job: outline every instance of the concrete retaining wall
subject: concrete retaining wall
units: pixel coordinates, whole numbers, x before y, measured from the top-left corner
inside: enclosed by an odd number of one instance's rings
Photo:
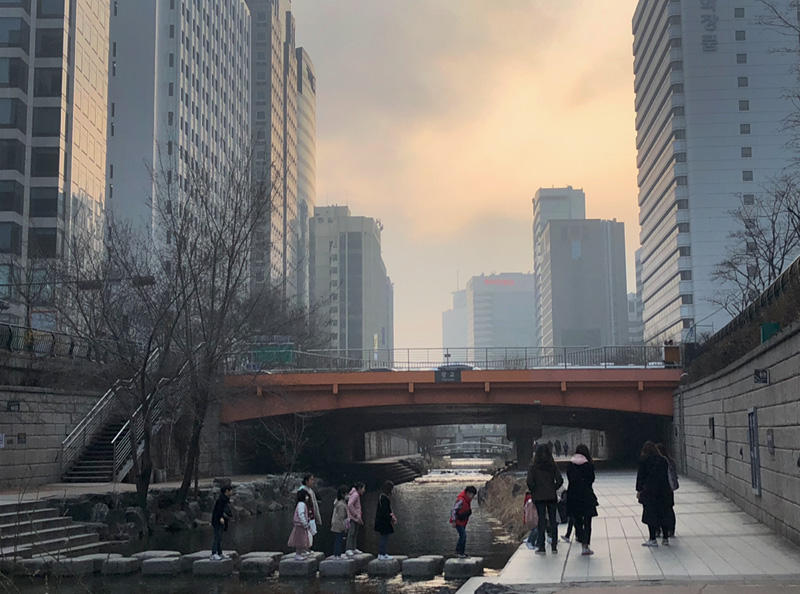
[[[378,458],[400,456],[411,454],[415,455],[419,452],[417,441],[407,436],[391,431],[380,431],[378,432],[369,432],[365,433],[365,459],[369,460]]]
[[[62,441],[99,399],[100,394],[75,391],[66,391],[29,387],[0,387],[0,434],[4,434],[4,446],[0,451],[0,488],[27,488],[46,483],[60,481],[61,473],[60,458]]]
[[[731,364],[720,372],[679,390],[674,397],[674,433],[673,448],[676,461],[689,476],[702,480],[731,499],[747,512],[795,542],[800,543],[800,322]],[[755,494],[751,484],[751,458],[748,434],[748,411],[756,407],[758,426],[757,440],[761,472],[761,495]],[[755,369],[769,369],[769,384],[757,384],[754,380]],[[775,448],[769,448],[770,434]]]

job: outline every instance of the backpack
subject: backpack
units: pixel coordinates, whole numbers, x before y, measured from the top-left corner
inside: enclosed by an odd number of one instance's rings
[[[678,475],[675,466],[674,462],[668,458],[668,479],[670,487],[673,491],[678,490],[679,486]]]
[[[526,498],[523,507],[523,517],[526,528],[531,529],[535,528],[538,524],[538,513],[535,505],[531,498]]]

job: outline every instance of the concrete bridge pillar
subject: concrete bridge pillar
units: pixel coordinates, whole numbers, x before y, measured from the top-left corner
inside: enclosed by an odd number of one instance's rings
[[[528,414],[518,415],[509,419],[506,424],[506,430],[507,438],[514,442],[516,452],[517,468],[526,468],[530,463],[534,454],[533,445],[534,441],[542,436],[542,427],[541,414],[537,412]]]

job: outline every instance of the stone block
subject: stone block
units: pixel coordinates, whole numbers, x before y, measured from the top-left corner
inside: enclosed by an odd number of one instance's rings
[[[437,555],[432,554],[428,555],[424,555],[419,558],[421,558],[433,560],[435,563],[437,573],[441,573],[443,570],[445,559],[443,555]]]
[[[274,557],[260,556],[241,558],[239,570],[241,576],[250,576],[259,577],[272,575],[277,568],[278,562]]]
[[[199,560],[210,560],[211,552],[209,549],[204,551],[200,551],[182,556],[181,561],[181,568],[183,572],[193,571],[193,564]],[[233,562],[234,566],[237,566],[239,561],[239,554],[235,551],[223,551],[224,554],[230,557]]]
[[[103,565],[106,560],[114,558],[121,558],[123,555],[116,553],[94,553],[76,557],[76,559],[87,560],[91,560],[94,565],[94,572],[97,573],[101,572]]]
[[[358,566],[356,560],[352,558],[329,558],[319,563],[319,572],[321,578],[350,578],[355,576],[358,571]]]
[[[289,577],[311,577],[315,576],[320,562],[315,557],[308,557],[301,559],[297,559],[293,556],[290,557],[285,557],[280,561],[278,570],[280,578]]]
[[[387,560],[379,559],[371,560],[367,566],[367,572],[370,577],[392,577],[400,573],[402,562],[399,558],[393,558]]]
[[[374,555],[367,553],[361,553],[353,555],[351,558],[356,562],[357,570],[359,572],[365,571],[368,564],[375,559]]]
[[[473,577],[479,576],[483,574],[483,558],[479,557],[469,557],[465,558],[452,558],[447,560],[444,565],[444,575],[445,579],[467,579]]]
[[[19,565],[19,574],[32,577],[42,577],[49,574],[51,559],[47,558],[37,557],[35,558],[23,559]]]
[[[194,576],[227,576],[231,575],[234,569],[234,562],[231,558],[219,560],[212,560],[208,558],[195,560],[192,565],[192,572]]]
[[[174,575],[180,573],[181,569],[181,558],[173,556],[167,556],[163,557],[156,557],[143,560],[141,566],[143,575]]]
[[[403,578],[420,579],[431,579],[440,573],[440,563],[438,559],[431,557],[418,557],[404,560],[402,563],[402,574]]]
[[[104,562],[102,566],[101,573],[104,575],[126,575],[138,572],[140,570],[142,562],[140,559],[132,557],[113,557]]]
[[[322,561],[326,558],[324,553],[315,551],[312,551],[308,553],[307,557],[316,560],[318,563]],[[294,559],[296,553],[287,553],[282,555],[281,559]]]
[[[252,558],[270,558],[274,560],[276,564],[284,557],[284,553],[280,552],[268,551],[253,551],[241,556],[241,561]]]
[[[181,553],[177,551],[163,550],[149,550],[136,553],[130,556],[141,560],[142,561],[152,559],[156,559],[172,557],[180,557]]]
[[[54,576],[65,577],[74,577],[92,575],[94,572],[94,560],[90,559],[76,558],[62,558],[53,561],[50,566],[50,574]]]

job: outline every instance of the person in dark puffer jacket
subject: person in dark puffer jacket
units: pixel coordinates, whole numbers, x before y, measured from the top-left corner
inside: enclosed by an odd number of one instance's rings
[[[538,512],[538,532],[536,553],[545,554],[545,532],[547,529],[550,536],[552,552],[557,553],[558,536],[557,531],[558,526],[557,517],[557,492],[563,483],[563,478],[556,465],[549,447],[545,444],[541,444],[537,447],[533,462],[528,470],[527,483]]]
[[[597,516],[597,499],[592,486],[595,479],[595,474],[593,462],[588,447],[583,444],[576,446],[576,451],[570,461],[567,471],[568,484],[567,497],[567,512],[574,524],[577,541],[582,544],[582,555],[592,555],[593,551],[590,548],[592,517]]]

